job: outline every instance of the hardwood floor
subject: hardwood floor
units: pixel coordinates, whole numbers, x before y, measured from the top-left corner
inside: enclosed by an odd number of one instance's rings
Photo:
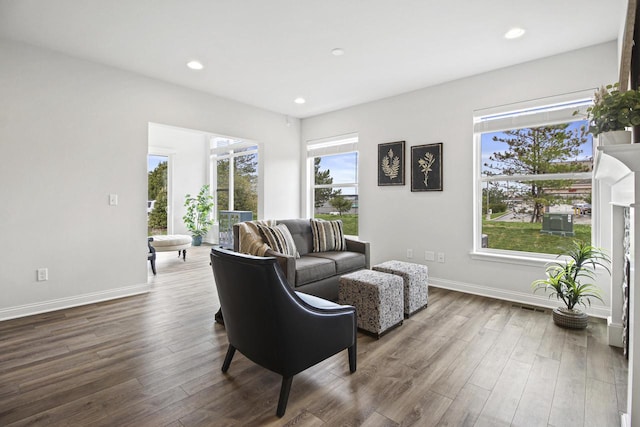
[[[349,375],[346,350],[296,376],[285,416],[280,420],[275,414],[281,378],[236,354],[228,374],[220,372],[227,344],[224,327],[212,322],[218,303],[208,258],[209,246],[190,249],[185,263],[170,253],[158,253],[158,276],[150,278],[154,290],[149,294],[8,321],[0,322],[0,426],[47,425],[74,426],[248,426],[252,425],[431,426],[620,426],[619,413],[626,408],[627,363],[619,350],[606,345],[606,323],[592,318],[586,331],[569,331],[554,326],[549,312],[528,310],[505,302],[430,287],[429,307],[406,320],[403,325],[377,340],[367,335],[358,335],[358,371]]]

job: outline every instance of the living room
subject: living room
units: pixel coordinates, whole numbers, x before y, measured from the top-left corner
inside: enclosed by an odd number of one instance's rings
[[[392,259],[407,260],[407,249],[413,250],[414,261],[428,265],[431,286],[544,307],[556,304],[543,295],[531,293],[530,283],[540,277],[547,260],[484,256],[476,253],[475,230],[473,119],[475,111],[592,90],[618,80],[625,9],[622,1],[616,2],[614,21],[619,23],[618,32],[608,39],[518,63],[488,65],[485,71],[432,85],[410,88],[356,105],[310,115],[270,110],[169,82],[75,54],[60,52],[16,30],[17,22],[7,20],[25,16],[15,2],[0,2],[0,82],[4,107],[0,123],[0,137],[4,153],[0,177],[3,181],[0,236],[12,244],[0,262],[0,319],[4,320],[151,292],[146,256],[147,155],[149,143],[149,127],[152,123],[257,141],[261,146],[262,188],[259,210],[261,218],[304,218],[312,215],[308,202],[306,142],[358,133],[359,172],[359,238],[371,242],[372,264]],[[444,189],[438,192],[411,192],[409,186],[386,187],[377,185],[378,144],[404,140],[408,147],[443,142]],[[607,276],[602,277],[604,304],[594,303],[589,313],[601,319],[610,314],[611,294]],[[601,246],[610,247],[606,222],[594,234]],[[445,253],[445,263],[424,261],[425,250]],[[38,281],[35,273],[38,268],[48,268],[48,281]],[[203,154],[200,183],[206,183],[206,159]],[[469,52],[461,51],[459,67],[463,67]],[[109,205],[110,194],[117,194],[117,205]],[[177,205],[184,195],[174,194]],[[117,38],[112,49],[119,49]]]

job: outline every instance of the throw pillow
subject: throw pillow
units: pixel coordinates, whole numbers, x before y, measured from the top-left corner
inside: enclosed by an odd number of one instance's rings
[[[324,220],[311,219],[311,224],[313,239],[313,252],[340,251],[346,250],[346,243],[343,230],[343,224],[341,220],[328,221]]]
[[[286,225],[281,224],[271,227],[258,224],[258,228],[268,246],[273,250],[280,253],[293,256],[296,258],[300,258],[299,254],[292,236]]]

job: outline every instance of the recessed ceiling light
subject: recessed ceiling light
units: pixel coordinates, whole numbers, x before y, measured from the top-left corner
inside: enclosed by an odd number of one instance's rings
[[[518,27],[514,27],[510,29],[503,36],[507,39],[515,39],[520,37],[524,35],[525,31],[524,29]]]
[[[294,100],[294,102],[297,104],[303,104],[307,101],[304,98],[300,97],[299,97]]]
[[[335,56],[341,56],[345,54],[344,49],[340,48],[335,48],[330,52]]]
[[[204,67],[202,63],[194,60],[187,63],[187,67],[194,70],[202,70]]]

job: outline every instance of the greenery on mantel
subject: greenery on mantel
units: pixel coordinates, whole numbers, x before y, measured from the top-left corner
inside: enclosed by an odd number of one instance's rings
[[[618,83],[614,83],[600,88],[594,95],[594,104],[587,109],[589,124],[588,130],[594,137],[605,132],[624,130],[629,127],[640,125],[640,91],[634,90],[620,91]]]

